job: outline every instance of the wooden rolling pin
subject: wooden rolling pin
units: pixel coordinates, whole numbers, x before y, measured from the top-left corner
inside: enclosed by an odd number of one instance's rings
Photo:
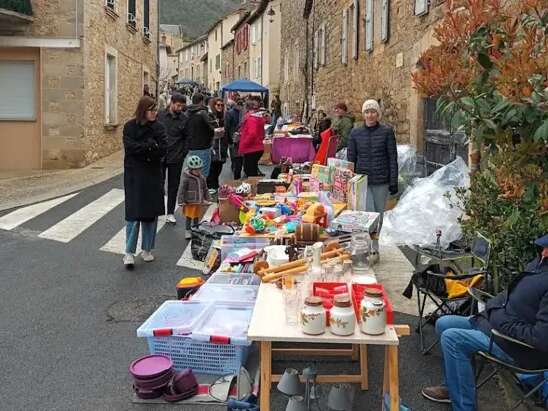
[[[279,266],[270,268],[260,269],[255,273],[259,275],[264,275],[271,274],[303,266],[306,266],[307,263],[305,259],[300,259],[289,263],[283,264]],[[337,255],[345,251],[341,248],[337,248],[339,249],[332,250],[321,254],[321,259],[322,261],[329,258]]]
[[[279,272],[273,273],[268,274],[262,277],[262,282],[271,282],[276,281],[281,278],[290,275],[298,275],[302,274],[308,270],[308,265],[303,265],[298,267],[293,268]],[[342,260],[346,260],[351,258],[350,254],[346,253],[333,258],[323,260],[324,263],[336,262]]]

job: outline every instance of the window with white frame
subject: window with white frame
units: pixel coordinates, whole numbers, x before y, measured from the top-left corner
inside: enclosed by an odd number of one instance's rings
[[[319,42],[318,49],[318,60],[319,65],[324,66],[326,65],[326,51],[327,47],[326,38],[326,24],[325,22],[320,25],[319,31],[318,42]]]
[[[428,12],[428,8],[429,4],[428,0],[415,0],[414,14],[417,16],[421,16],[427,14]]]
[[[105,6],[110,9],[110,10],[115,11],[116,1],[117,0],[105,0]]]
[[[136,0],[128,0],[128,9],[127,22],[131,27],[136,28]]]
[[[349,10],[349,19],[351,19],[351,54],[353,59],[358,59],[359,53],[358,49],[359,45],[359,0],[353,0],[353,4],[351,6]]]
[[[117,53],[114,51],[107,51],[105,59],[105,124],[110,125],[117,123]]]
[[[143,34],[145,38],[150,39],[151,34],[150,29],[150,5],[149,0],[143,0]]]
[[[10,120],[31,121],[36,119],[36,86],[35,63],[32,61],[22,61],[0,60],[0,89],[3,97],[0,97],[0,120]]]
[[[374,11],[374,7],[373,0],[366,0],[365,21],[365,50],[371,52],[374,46],[374,34],[373,23],[374,15],[373,17]]]
[[[390,20],[389,22],[390,12],[390,4],[389,0],[381,0],[382,4],[381,3],[382,8],[381,17],[381,41],[383,42],[387,42],[389,38]]]

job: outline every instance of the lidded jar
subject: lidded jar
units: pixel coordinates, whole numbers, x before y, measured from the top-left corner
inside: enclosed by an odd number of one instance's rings
[[[310,296],[305,299],[304,306],[301,313],[301,324],[303,333],[311,335],[315,335],[324,334],[326,327],[326,313],[323,306],[323,301],[321,297]]]
[[[379,335],[385,333],[386,323],[386,317],[385,304],[383,298],[382,290],[370,287],[365,289],[365,293],[360,305],[361,331],[366,334],[375,335]]]
[[[334,297],[334,305],[330,312],[330,330],[333,334],[343,336],[353,335],[355,328],[356,319],[350,296],[347,294],[339,294]]]

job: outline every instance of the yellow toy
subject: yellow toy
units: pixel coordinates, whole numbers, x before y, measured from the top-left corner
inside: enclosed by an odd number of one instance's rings
[[[306,211],[302,218],[302,222],[305,223],[317,224],[325,228],[327,227],[327,212],[323,204],[319,203],[313,203]]]

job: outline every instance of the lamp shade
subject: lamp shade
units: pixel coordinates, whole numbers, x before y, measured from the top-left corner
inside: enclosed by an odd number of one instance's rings
[[[291,398],[290,396],[288,403],[286,407],[286,411],[307,411],[307,408],[306,403],[303,397],[301,396],[292,396]]]
[[[300,381],[299,377],[299,373],[296,369],[288,368],[284,372],[277,386],[278,391],[286,395],[290,396],[294,396],[303,392],[303,387]]]
[[[330,409],[336,411],[351,411],[352,407],[352,400],[353,394],[351,385],[346,384],[335,384],[331,389],[328,396],[328,400],[327,404]]]

